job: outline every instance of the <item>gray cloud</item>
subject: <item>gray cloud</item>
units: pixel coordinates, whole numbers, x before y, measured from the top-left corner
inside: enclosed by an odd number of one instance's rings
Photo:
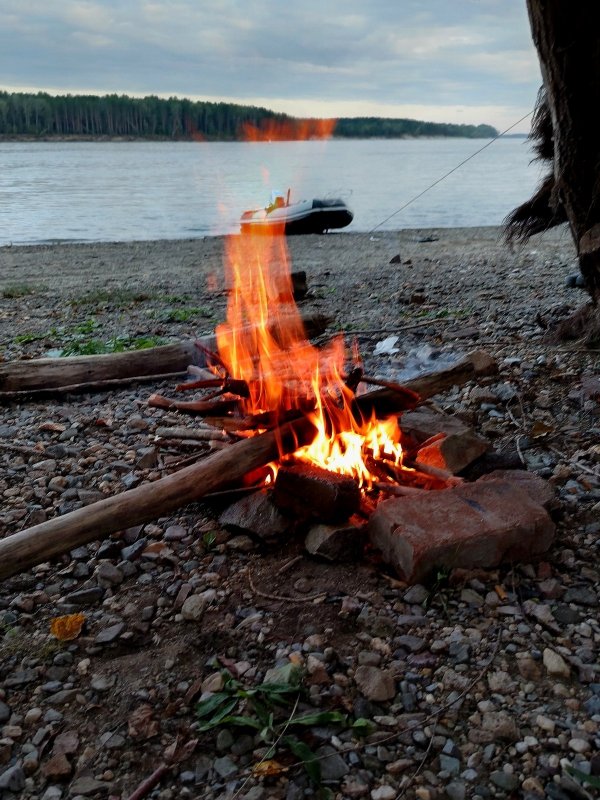
[[[331,104],[333,116],[339,108],[399,108],[413,106],[439,111],[441,120],[451,107],[475,110],[499,108],[498,115],[530,110],[541,78],[530,35],[524,0],[369,0],[328,0],[306,0],[296,5],[274,0],[211,0],[20,0],[0,0],[0,74],[6,88],[23,87],[76,92],[80,90],[207,97],[276,104],[314,101],[317,115],[323,114],[323,104]],[[497,123],[490,118],[464,121]]]

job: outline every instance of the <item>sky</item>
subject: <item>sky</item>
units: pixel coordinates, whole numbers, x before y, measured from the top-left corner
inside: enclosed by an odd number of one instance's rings
[[[0,89],[8,91],[46,91],[52,94],[77,93],[174,96],[257,105],[301,117],[380,116],[471,124],[488,123],[503,131],[533,109],[541,77],[523,0],[297,0],[85,0],[0,0]],[[528,132],[529,119],[516,126],[512,132]]]

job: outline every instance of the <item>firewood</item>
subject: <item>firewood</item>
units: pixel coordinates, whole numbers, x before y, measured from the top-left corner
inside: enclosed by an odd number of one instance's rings
[[[0,541],[0,580],[89,542],[102,539],[115,532],[146,523],[202,498],[209,493],[237,483],[249,472],[270,462],[282,454],[293,452],[299,444],[309,444],[316,431],[307,419],[301,419],[274,430],[235,443],[186,468],[158,480],[105,499],[11,535]]]
[[[48,393],[48,390],[69,387],[68,391],[89,391],[105,387],[105,380],[135,381],[144,376],[160,376],[166,373],[184,373],[190,364],[204,368],[207,364],[207,353],[217,349],[215,335],[208,335],[195,340],[189,340],[154,348],[118,353],[60,358],[49,358],[14,361],[0,364],[0,400],[4,393],[15,392]],[[330,322],[324,314],[310,313],[302,316],[306,334],[310,338],[322,334]]]
[[[234,409],[238,402],[238,398],[223,398],[219,400],[175,401],[155,393],[148,398],[148,405],[167,410],[177,410],[187,413],[207,416],[214,415],[220,415]]]
[[[188,364],[198,361],[198,352],[193,340],[149,349],[91,356],[80,356],[64,358],[48,358],[0,363],[0,392],[45,390],[68,386],[75,387],[85,387],[109,380],[140,378],[138,376],[160,375],[166,373],[182,373],[186,371]]]
[[[302,519],[316,518],[324,522],[342,522],[359,510],[361,497],[358,484],[353,478],[335,473],[312,465],[301,463],[283,467],[278,471],[273,491],[272,499],[275,506]]]

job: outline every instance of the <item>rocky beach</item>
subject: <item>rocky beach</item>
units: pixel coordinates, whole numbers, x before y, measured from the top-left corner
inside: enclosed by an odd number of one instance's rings
[[[600,379],[597,350],[548,340],[547,329],[585,302],[586,295],[565,281],[578,268],[569,231],[554,231],[509,248],[497,227],[298,236],[288,240],[291,270],[307,272],[308,295],[300,302],[301,311],[325,314],[331,322],[318,343],[340,331],[357,344],[369,373],[401,381],[409,370],[427,369],[480,347],[498,361],[499,373],[436,395],[433,406],[457,417],[490,442],[494,450],[547,481],[555,493],[556,538],[546,554],[532,563],[505,563],[494,569],[440,571],[421,584],[405,585],[369,550],[355,562],[326,562],[306,555],[301,538],[257,538],[221,526],[217,502],[194,503],[144,525],[131,527],[4,579],[0,588],[0,797],[4,800],[60,800],[64,798],[249,800],[468,799],[588,800],[600,784],[600,572],[597,546],[600,539]],[[0,353],[3,365],[59,353],[90,354],[141,340],[156,345],[209,335],[226,314],[223,237],[190,240],[99,244],[62,244],[0,248]],[[193,417],[148,405],[150,394],[173,395],[175,378],[94,391],[3,399],[0,414],[0,539],[162,477],[220,444],[157,446],[157,429],[195,426]],[[77,629],[64,631],[51,621],[69,615]]]

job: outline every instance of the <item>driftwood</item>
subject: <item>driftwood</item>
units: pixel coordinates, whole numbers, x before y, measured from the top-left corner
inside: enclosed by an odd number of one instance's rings
[[[180,471],[151,483],[145,484],[11,535],[0,542],[0,580],[89,542],[101,539],[115,532],[151,521],[178,508],[199,500],[206,495],[238,481],[251,471],[265,465],[283,453],[293,452],[299,445],[308,443],[314,435],[314,427],[304,418],[278,429],[237,442]]]
[[[32,394],[45,394],[70,391],[78,392],[109,388],[108,381],[133,382],[141,380],[146,376],[164,377],[166,373],[185,373],[190,365],[202,367],[206,365],[207,352],[217,350],[216,337],[211,335],[200,338],[143,350],[101,355],[22,360],[0,364],[0,401],[16,399]],[[323,314],[312,313],[301,316],[307,336],[312,337],[323,333],[329,321]]]

